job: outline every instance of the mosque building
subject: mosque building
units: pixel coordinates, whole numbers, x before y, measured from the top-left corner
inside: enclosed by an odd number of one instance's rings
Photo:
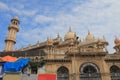
[[[8,27],[8,34],[5,40],[5,47],[3,52],[0,52],[0,56],[10,55],[16,57],[29,57],[31,61],[30,65],[23,69],[23,72],[29,70],[29,73],[32,74],[56,74],[57,76],[57,80],[120,80],[120,39],[119,39],[116,37],[114,41],[115,45],[114,47],[115,51],[114,53],[110,54],[107,48],[108,44],[108,43],[105,38],[106,37],[101,38],[97,38],[89,31],[84,40],[79,40],[78,34],[77,36],[75,32],[74,33],[70,27],[68,31],[65,35],[64,38],[64,40],[62,40],[62,37],[58,34],[56,38],[55,39],[51,38],[47,38],[46,41],[42,42],[37,42],[36,44],[27,46],[28,47],[17,49],[19,50],[14,50],[14,46],[16,42],[16,35],[18,31],[19,33],[19,26],[20,22],[18,18],[19,17],[14,17],[11,21],[10,25]]]

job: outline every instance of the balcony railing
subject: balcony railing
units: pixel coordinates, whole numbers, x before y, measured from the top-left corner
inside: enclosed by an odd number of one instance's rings
[[[111,73],[111,80],[120,80],[120,73]]]

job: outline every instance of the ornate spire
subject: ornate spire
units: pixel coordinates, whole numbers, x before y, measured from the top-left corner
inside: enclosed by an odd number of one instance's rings
[[[90,35],[90,31],[88,29],[88,35]]]
[[[106,41],[106,39],[104,35],[103,36],[103,40]]]

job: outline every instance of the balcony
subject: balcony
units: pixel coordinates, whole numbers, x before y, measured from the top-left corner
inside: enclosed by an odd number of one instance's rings
[[[16,39],[13,37],[6,37],[5,42],[8,41],[14,41],[12,42],[16,43]]]
[[[9,31],[12,27],[13,28],[16,29],[18,33],[19,29],[20,28],[16,25],[10,24],[8,28]]]

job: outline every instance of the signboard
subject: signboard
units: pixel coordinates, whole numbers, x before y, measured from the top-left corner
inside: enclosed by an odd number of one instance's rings
[[[38,74],[38,80],[56,80],[56,74]]]

